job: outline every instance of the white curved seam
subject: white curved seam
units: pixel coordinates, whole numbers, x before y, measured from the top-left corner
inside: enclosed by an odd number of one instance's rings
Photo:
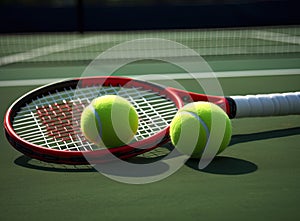
[[[102,135],[102,128],[101,119],[98,113],[92,105],[89,105],[89,108],[93,113],[95,117],[98,124],[99,128],[97,139],[97,143],[99,143],[101,141]]]

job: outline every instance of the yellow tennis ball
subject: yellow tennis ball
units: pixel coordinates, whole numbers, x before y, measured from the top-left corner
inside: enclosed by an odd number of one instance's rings
[[[99,97],[93,100],[83,111],[81,115],[81,129],[86,139],[95,144],[101,147],[106,147],[108,148],[120,146],[130,143],[134,137],[137,131],[139,121],[137,112],[131,103],[125,99],[119,96],[113,95],[104,95],[106,96]]]
[[[206,102],[195,102],[186,105],[180,109],[173,119],[170,125],[170,135],[172,144],[182,153],[190,156],[193,158],[201,158],[203,152],[206,147],[209,137],[215,141],[219,140],[218,144],[221,144],[217,147],[212,148],[218,148],[217,154],[222,152],[228,145],[230,141],[232,132],[231,122],[227,114],[218,106],[212,103]],[[217,143],[215,142],[209,142],[212,143]]]

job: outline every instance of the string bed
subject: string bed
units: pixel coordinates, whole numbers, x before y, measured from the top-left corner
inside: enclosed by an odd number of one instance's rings
[[[62,151],[91,151],[101,149],[101,148],[87,141],[81,132],[80,127],[80,117],[83,110],[94,98],[105,95],[112,94],[121,96],[131,102],[138,112],[139,118],[139,128],[132,142],[138,141],[149,138],[167,127],[170,123],[173,117],[177,113],[177,108],[173,102],[164,96],[152,91],[134,87],[128,88],[112,86],[93,86],[84,88],[64,88],[64,90],[57,91],[43,95],[32,100],[22,107],[13,119],[13,127],[18,136],[30,143],[52,149],[56,149]]]

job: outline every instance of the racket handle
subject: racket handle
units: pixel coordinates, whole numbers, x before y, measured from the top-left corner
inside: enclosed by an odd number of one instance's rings
[[[236,105],[236,111],[235,118],[251,117],[270,116],[291,115],[296,114],[300,114],[300,92],[289,92],[291,93],[273,94],[252,95],[242,96],[230,96],[234,101]]]

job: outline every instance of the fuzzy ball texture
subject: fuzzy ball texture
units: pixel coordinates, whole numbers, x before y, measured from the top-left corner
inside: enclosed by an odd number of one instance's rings
[[[227,114],[218,106],[212,103],[206,102],[195,102],[186,105],[180,109],[173,119],[170,125],[170,134],[172,143],[181,153],[186,154],[194,158],[201,158],[203,152],[208,140],[211,135],[213,139],[220,139],[220,146],[216,148],[218,148],[217,154],[222,152],[228,145],[230,141],[232,132],[231,122]],[[214,127],[219,127],[212,130],[212,122]],[[211,134],[211,131],[214,131],[214,134]]]
[[[83,111],[81,115],[81,129],[86,139],[98,146],[103,147],[110,148],[125,145],[131,142],[137,132],[139,119],[138,118],[138,113],[130,102],[123,98],[119,96],[113,95],[106,95],[97,98],[92,101]]]

